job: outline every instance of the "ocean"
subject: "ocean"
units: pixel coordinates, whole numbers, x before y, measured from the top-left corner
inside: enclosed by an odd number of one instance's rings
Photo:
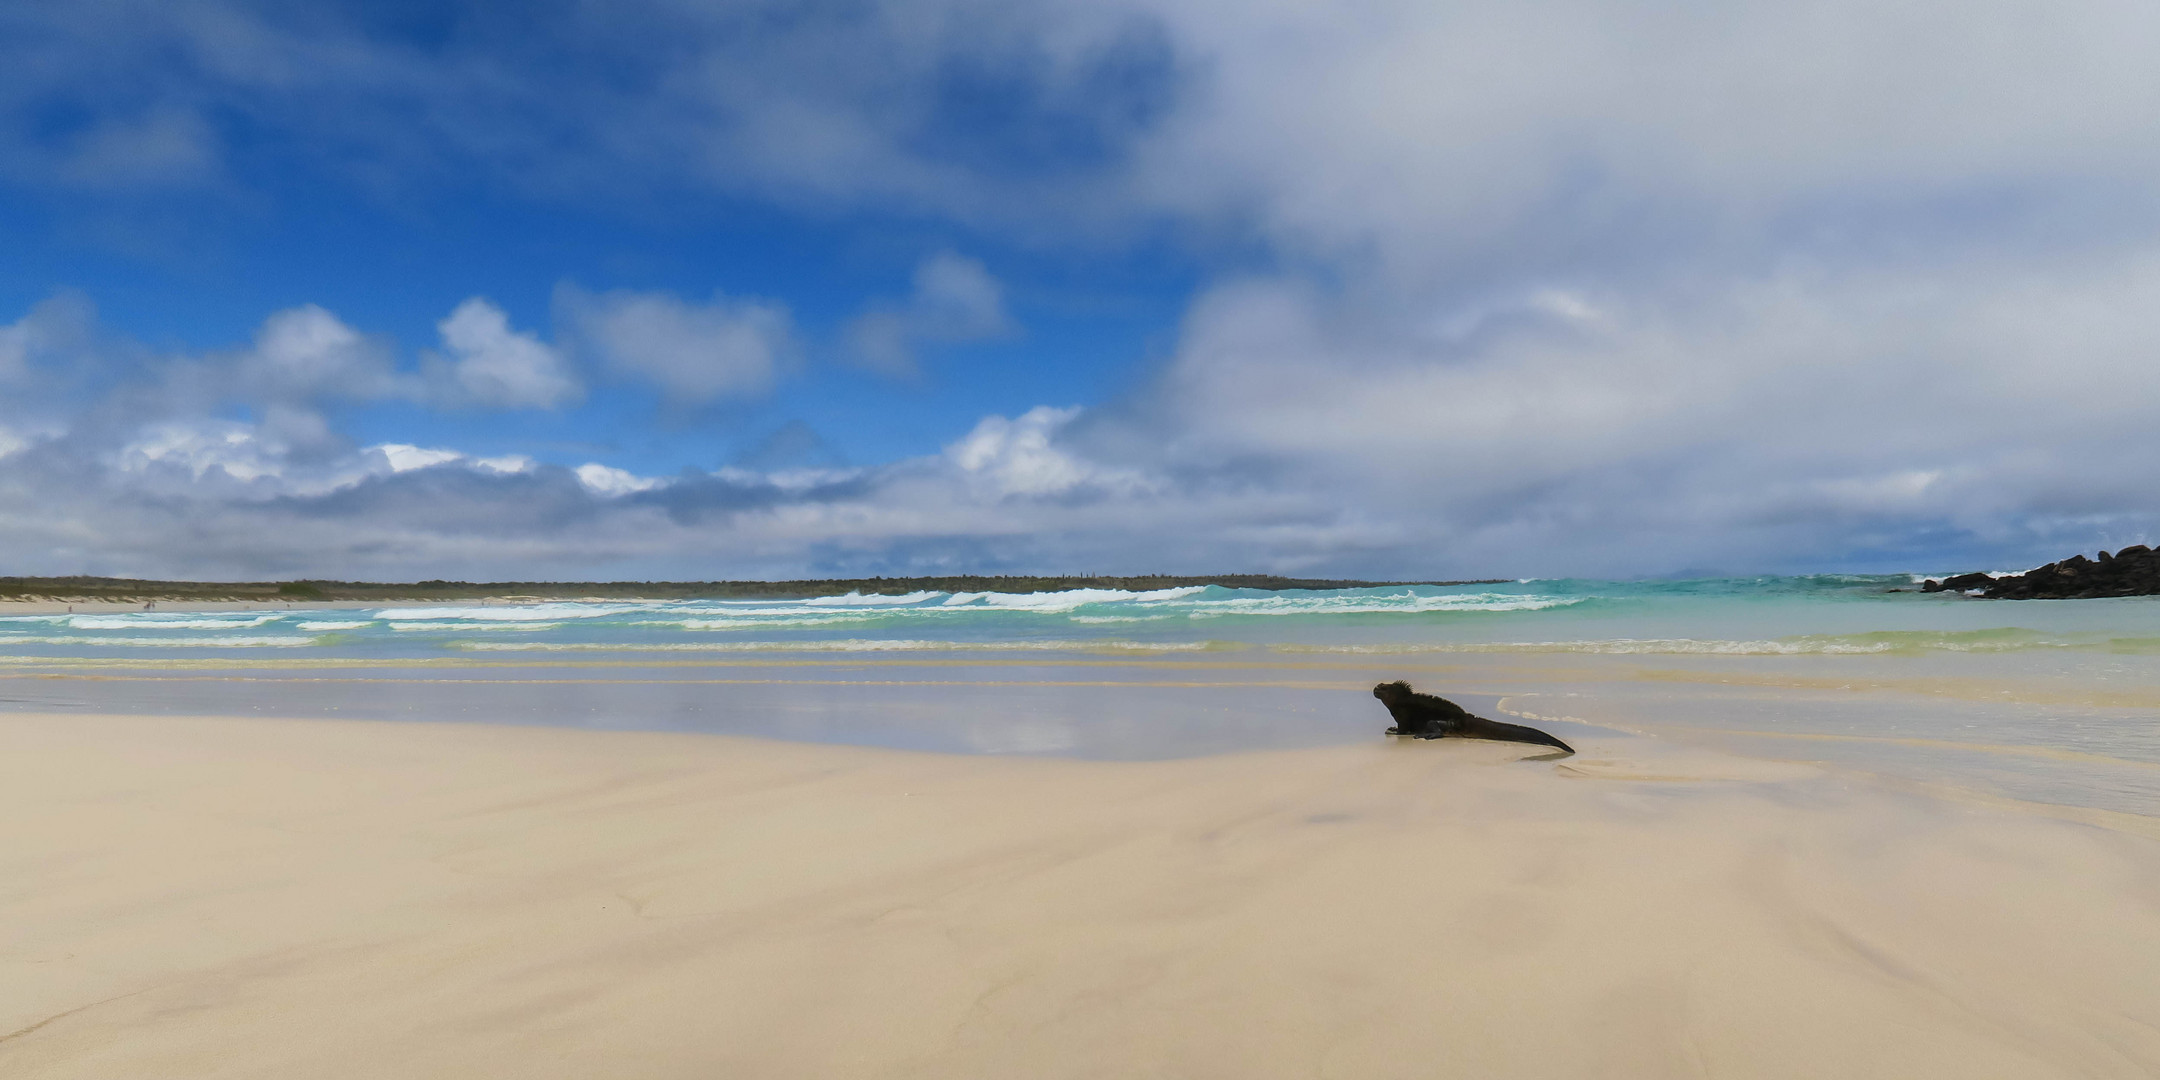
[[[1374,681],[1401,678],[1487,713],[1538,722],[1590,752],[1612,740],[1657,739],[1865,772],[1901,783],[1954,787],[1995,797],[2160,817],[2160,598],[2002,602],[1916,591],[1917,576],[1821,575],[1637,582],[1571,580],[1282,592],[1196,587],[1145,592],[923,593],[778,601],[510,602],[373,606],[261,606],[247,610],[100,610],[0,615],[0,708],[526,723],[741,734],[948,751],[1143,758],[1308,746],[1376,737],[1387,718],[1367,693]]]

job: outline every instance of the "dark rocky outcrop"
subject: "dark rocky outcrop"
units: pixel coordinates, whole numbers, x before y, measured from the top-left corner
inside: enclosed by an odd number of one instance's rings
[[[1453,702],[1436,696],[1414,692],[1406,681],[1377,684],[1372,693],[1385,705],[1396,724],[1387,734],[1420,739],[1461,738],[1516,742],[1550,746],[1570,754],[1575,753],[1566,743],[1546,733],[1530,727],[1489,720],[1471,714]]]
[[[2097,559],[2088,559],[2082,554],[2017,575],[1995,578],[1980,573],[1958,575],[1941,580],[1928,580],[1921,587],[1922,592],[1963,591],[1991,599],[2060,599],[2160,595],[2160,554],[2144,545],[2134,545],[2111,553],[2099,551]]]

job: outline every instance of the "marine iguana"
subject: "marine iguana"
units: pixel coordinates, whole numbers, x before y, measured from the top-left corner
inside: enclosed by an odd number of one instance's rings
[[[1388,709],[1397,726],[1388,729],[1388,734],[1420,739],[1463,738],[1518,742],[1551,746],[1572,754],[1572,747],[1550,735],[1530,727],[1485,719],[1471,714],[1451,701],[1436,696],[1414,692],[1406,681],[1378,684],[1372,692]]]

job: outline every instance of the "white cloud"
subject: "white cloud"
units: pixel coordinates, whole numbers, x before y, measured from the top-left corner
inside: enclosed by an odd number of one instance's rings
[[[1140,203],[1205,220],[1245,213],[1286,250],[1354,263],[1375,260],[1401,275],[1589,265],[1707,246],[1773,243],[1784,222],[1878,206],[1894,212],[1872,224],[1920,222],[1937,213],[1985,214],[1974,198],[1996,195],[2010,211],[2059,193],[2151,205],[2143,184],[2160,162],[2150,103],[2160,99],[2160,73],[2137,46],[2160,32],[2160,14],[2143,5],[2087,0],[2053,6],[2044,21],[2017,3],[1789,4],[1755,0],[1691,9],[1621,0],[1446,4],[1377,0],[1344,6],[1181,0],[1149,6],[1206,66],[1204,89],[1144,137],[1133,188]]]
[[[439,395],[446,401],[505,409],[531,408],[554,409],[581,398],[584,390],[560,352],[531,334],[511,330],[506,313],[481,296],[465,300],[437,325],[448,359],[434,370]]]
[[[944,456],[975,490],[994,499],[1009,496],[1055,496],[1087,485],[1129,493],[1145,485],[1137,472],[1104,468],[1076,456],[1056,444],[1057,433],[1081,414],[1080,408],[1039,406],[1015,418],[992,416],[983,418],[965,437],[946,448]]]
[[[2154,540],[2160,467],[2146,451],[2160,420],[2160,247],[2148,254],[2045,263],[1967,262],[1870,274],[1802,267],[1672,289],[1655,280],[1624,289],[1572,283],[1485,296],[1456,310],[1374,309],[1359,296],[1277,278],[1217,288],[1196,305],[1158,378],[1114,405],[984,417],[937,454],[865,469],[725,470],[661,478],[594,463],[566,471],[513,455],[480,459],[443,444],[386,443],[351,451],[313,410],[272,404],[255,425],[203,416],[52,430],[14,451],[0,495],[0,549],[34,562],[51,536],[128,561],[112,570],[402,575],[595,573],[792,575],[820,570],[996,565],[1144,570],[1231,566],[1366,575],[1630,574],[1700,568],[1763,569],[2038,562],[2078,548]],[[154,550],[129,538],[165,536]]]
[[[511,475],[529,472],[538,467],[538,463],[531,457],[520,454],[509,454],[480,458],[470,459],[471,464],[478,469],[501,475]]]
[[[237,377],[244,389],[276,398],[312,399],[331,396],[364,402],[411,392],[397,374],[389,345],[367,338],[318,305],[308,304],[271,314],[258,330],[253,347],[239,358]]]
[[[315,20],[216,2],[127,8],[124,33],[109,4],[49,5],[0,45],[1,103],[29,120],[39,101],[71,100],[86,114],[76,130],[46,137],[37,123],[10,124],[1,160],[27,162],[40,183],[96,184],[152,161],[143,178],[193,184],[219,162],[214,117],[234,115],[349,165],[359,183],[394,186],[444,174],[446,161],[560,198],[701,187],[819,208],[891,208],[1087,244],[1117,225],[1257,223],[1278,244],[1351,256],[1369,244],[1389,258],[1455,262],[1504,254],[1573,260],[1570,237],[1659,246],[1737,223],[1746,232],[1828,200],[1902,205],[1948,192],[2028,190],[2032,181],[2101,179],[2134,200],[2154,163],[2152,105],[2160,86],[2148,56],[2160,19],[2149,6],[2118,0],[2062,0],[2044,14],[2009,0],[1794,4],[1752,0],[1684,8],[1638,0],[1251,2],[1244,0],[909,0],[756,19],[732,6],[630,1],[615,20],[534,17],[433,52],[349,20]],[[997,94],[1005,124],[947,105],[969,89]],[[629,83],[606,76],[628,62],[649,76]],[[55,163],[71,153],[97,165],[70,172]]]
[[[248,481],[278,477],[283,473],[282,448],[263,439],[251,425],[234,422],[207,422],[169,423],[149,427],[141,436],[120,450],[117,463],[122,471],[143,472],[162,467],[181,470],[196,480],[215,470],[235,480]]]
[[[787,308],[779,303],[715,295],[709,303],[693,305],[669,293],[619,290],[594,295],[567,285],[556,292],[557,315],[601,361],[613,369],[647,378],[674,398],[695,403],[761,393],[770,388],[779,372],[799,354]]]
[[[989,339],[1012,331],[1012,323],[1004,308],[1002,287],[980,262],[951,252],[937,252],[920,261],[913,274],[913,292],[903,303],[877,302],[849,324],[847,334],[852,354],[863,366],[890,374],[905,375],[917,371],[916,351],[924,344],[947,344]]]
[[[538,467],[538,463],[529,456],[517,454],[475,458],[463,452],[445,448],[428,448],[409,444],[385,443],[365,448],[362,452],[380,454],[392,474],[402,473],[444,465],[459,465],[497,475],[511,475],[528,472]]]
[[[1003,289],[979,261],[947,251],[935,253],[918,264],[914,274],[914,294],[909,304],[926,333],[938,335],[950,341],[994,335],[1008,329],[1009,321],[1003,307]]]
[[[465,460],[465,455],[457,451],[437,448],[424,448],[409,444],[399,444],[389,443],[367,448],[382,455],[393,473],[401,473]]]
[[[1515,306],[1482,304],[1468,333],[1433,334],[1429,317],[1378,321],[1346,299],[1284,281],[1252,282],[1216,291],[1195,307],[1173,363],[1120,422],[1137,433],[1111,455],[1171,469],[1189,491],[1232,489],[1239,479],[1318,498],[1302,512],[1313,524],[1358,522],[1367,543],[1422,549],[1452,573],[1630,573],[1690,568],[1819,565],[1873,547],[1877,559],[1941,544],[2035,544],[2101,514],[2125,528],[2152,528],[2156,517],[2139,491],[2160,483],[2160,466],[2138,450],[2160,426],[2160,374],[2149,345],[2160,332],[2160,249],[2150,254],[2047,264],[1963,264],[1871,273],[1792,271],[1667,292],[1655,284],[1552,304],[1540,293]]]
[[[53,359],[73,348],[80,348],[89,340],[96,317],[95,309],[87,299],[73,292],[63,292],[39,303],[17,321],[0,327],[0,384],[24,381],[31,376],[33,366],[41,361]]]
[[[638,476],[625,470],[596,463],[586,463],[573,470],[579,482],[592,492],[605,496],[614,497],[652,490],[663,483],[659,480]]]

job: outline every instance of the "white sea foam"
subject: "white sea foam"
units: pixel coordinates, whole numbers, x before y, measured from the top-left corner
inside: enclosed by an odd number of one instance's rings
[[[392,621],[387,624],[391,630],[397,632],[542,632],[561,628],[562,622],[471,622],[449,621],[403,622]]]
[[[972,607],[1022,611],[1053,612],[1069,611],[1086,605],[1125,603],[1159,603],[1173,601],[1206,592],[1207,586],[1189,586],[1136,592],[1123,590],[1081,588],[1054,592],[1020,593],[977,592],[952,594],[944,602],[944,607]]]
[[[1135,595],[1137,600],[1148,602],[1168,601],[1203,593],[1207,590],[1208,586],[1188,586],[1141,592]]]
[[[858,591],[852,591],[844,595],[807,598],[796,602],[809,607],[905,606],[917,604],[946,594],[936,591],[920,591],[901,595],[863,594]]]
[[[296,624],[298,629],[310,631],[346,631],[364,629],[374,625],[373,620],[363,621],[337,622],[315,621],[300,622]]]
[[[700,630],[736,630],[761,626],[778,629],[926,618],[943,620],[971,615],[1064,616],[1082,624],[1173,617],[1349,615],[1356,614],[1531,611],[1577,604],[1588,598],[1497,593],[1427,595],[1420,592],[1203,597],[1208,587],[1196,586],[1146,591],[1083,589],[1021,594],[981,592],[949,594],[925,590],[897,596],[851,594],[795,600],[676,601],[647,604],[544,603],[492,606],[455,606],[383,609],[375,617],[397,623],[535,622],[602,619],[629,614],[641,616],[632,625]]]
[[[853,614],[811,615],[787,613],[793,617],[684,619],[670,622],[653,621],[638,624],[652,626],[670,626],[694,631],[773,629],[797,629],[814,627],[865,623],[873,620],[871,616]]]
[[[801,606],[787,607],[738,607],[714,609],[700,608],[686,608],[673,611],[645,613],[656,617],[648,621],[641,621],[636,625],[664,625],[688,618],[715,618],[738,619],[761,618],[810,618],[859,621],[909,613],[923,613],[922,608],[858,608],[824,609]]]
[[[796,608],[768,608],[686,606],[668,610],[641,611],[637,613],[641,618],[630,620],[630,625],[651,626],[675,625],[685,618],[704,617],[743,618],[757,616],[802,615],[804,610]]]
[[[1121,590],[1073,589],[1063,591],[1020,594],[986,592],[954,594],[944,602],[946,607],[972,607],[1047,613],[1067,612],[1085,605],[1137,600],[1142,594]]]
[[[387,608],[372,613],[375,619],[410,622],[424,620],[448,620],[462,622],[531,622],[597,618],[651,609],[652,605],[605,605],[574,602],[552,602],[514,605],[486,606]]]
[[[1505,612],[1542,610],[1576,605],[1590,598],[1494,593],[1428,595],[1407,591],[1397,594],[1240,597],[1190,602],[1190,617],[1203,618],[1230,615],[1277,616],[1445,612]]]

